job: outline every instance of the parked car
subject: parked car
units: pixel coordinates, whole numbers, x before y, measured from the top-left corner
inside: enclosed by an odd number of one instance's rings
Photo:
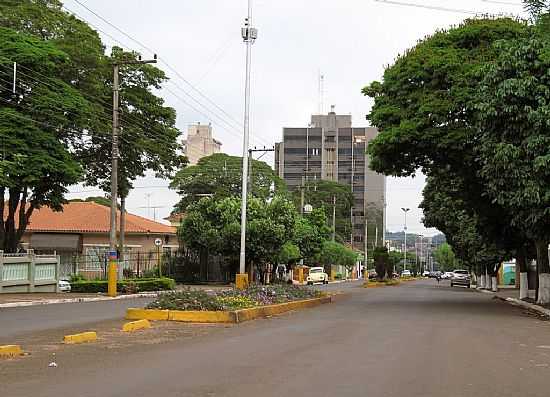
[[[325,272],[323,267],[313,267],[309,269],[308,277],[307,275],[306,281],[308,285],[312,285],[315,283],[321,282],[324,284],[328,284],[329,278],[328,274],[326,273]]]
[[[413,274],[409,271],[411,270],[403,270],[401,274],[401,277],[411,277],[412,275]]]
[[[368,278],[371,279],[376,279],[378,276],[375,270],[370,270],[368,273]]]
[[[441,275],[441,279],[451,279],[453,275],[453,272],[445,272]]]
[[[454,270],[453,274],[450,280],[451,280],[451,287],[455,286],[456,285],[460,285],[465,286],[469,288],[470,286],[470,275],[468,271],[466,270],[462,270],[458,269],[460,270]]]
[[[422,275],[424,276],[422,277],[430,277],[430,272],[426,270],[427,271],[424,271]]]
[[[60,292],[71,292],[71,285],[69,281],[61,279],[61,280],[58,281],[58,288]]]

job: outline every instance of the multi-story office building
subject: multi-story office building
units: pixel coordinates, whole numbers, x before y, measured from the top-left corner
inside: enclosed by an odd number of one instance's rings
[[[187,157],[189,161],[189,165],[196,165],[200,158],[208,156],[220,152],[222,143],[213,138],[212,133],[212,128],[210,124],[202,124],[198,123],[196,124],[189,125],[188,130],[187,139],[183,141],[184,153]]]
[[[344,184],[351,185],[354,197],[354,204],[350,215],[352,222],[353,247],[360,250],[371,249],[376,246],[383,246],[385,227],[385,176],[368,169],[367,143],[379,133],[375,127],[352,127],[351,115],[337,115],[333,110],[326,115],[312,115],[309,127],[291,128],[283,128],[283,141],[276,144],[275,155],[275,168],[278,175],[285,180],[291,190],[299,189],[303,181],[308,182],[317,179],[331,180]]]

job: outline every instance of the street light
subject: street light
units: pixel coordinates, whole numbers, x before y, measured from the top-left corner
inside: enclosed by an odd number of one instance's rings
[[[241,29],[242,37],[246,45],[246,62],[245,85],[244,120],[243,149],[242,176],[242,189],[241,193],[242,197],[241,210],[241,233],[240,246],[239,273],[236,277],[236,287],[243,290],[248,283],[245,271],[246,257],[245,259],[246,245],[246,225],[248,168],[249,122],[250,98],[250,80],[251,58],[251,46],[257,38],[257,29],[252,26],[251,0],[248,0],[248,14],[244,25]]]
[[[407,266],[407,220],[407,212],[410,211],[410,208],[400,208],[403,210],[404,214],[404,236],[405,240],[404,249],[404,270],[406,270]]]

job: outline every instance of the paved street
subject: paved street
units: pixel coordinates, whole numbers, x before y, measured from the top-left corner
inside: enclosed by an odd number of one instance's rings
[[[58,368],[47,368],[48,362],[32,356],[0,364],[2,397],[42,397],[67,395],[67,389],[80,397],[167,396],[405,396],[481,396],[490,397],[521,396],[549,396],[548,379],[550,375],[550,323],[524,313],[519,309],[472,290],[438,285],[431,279],[392,287],[364,290],[353,283],[341,284],[341,288],[351,292],[350,298],[333,304],[230,327],[213,327],[200,337],[178,339],[168,343],[135,345],[117,349],[99,349],[93,345],[69,346],[57,351]]]
[[[9,342],[9,337],[22,334],[43,331],[56,328],[71,326],[92,324],[96,322],[120,318],[124,316],[126,308],[144,305],[152,300],[152,298],[136,298],[136,299],[78,303],[69,303],[8,308],[0,308],[0,344]]]

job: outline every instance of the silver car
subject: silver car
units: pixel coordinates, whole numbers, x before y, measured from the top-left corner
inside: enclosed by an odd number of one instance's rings
[[[470,286],[470,275],[468,270],[454,270],[450,279],[450,283],[451,287],[458,285],[464,286],[469,288]]]

